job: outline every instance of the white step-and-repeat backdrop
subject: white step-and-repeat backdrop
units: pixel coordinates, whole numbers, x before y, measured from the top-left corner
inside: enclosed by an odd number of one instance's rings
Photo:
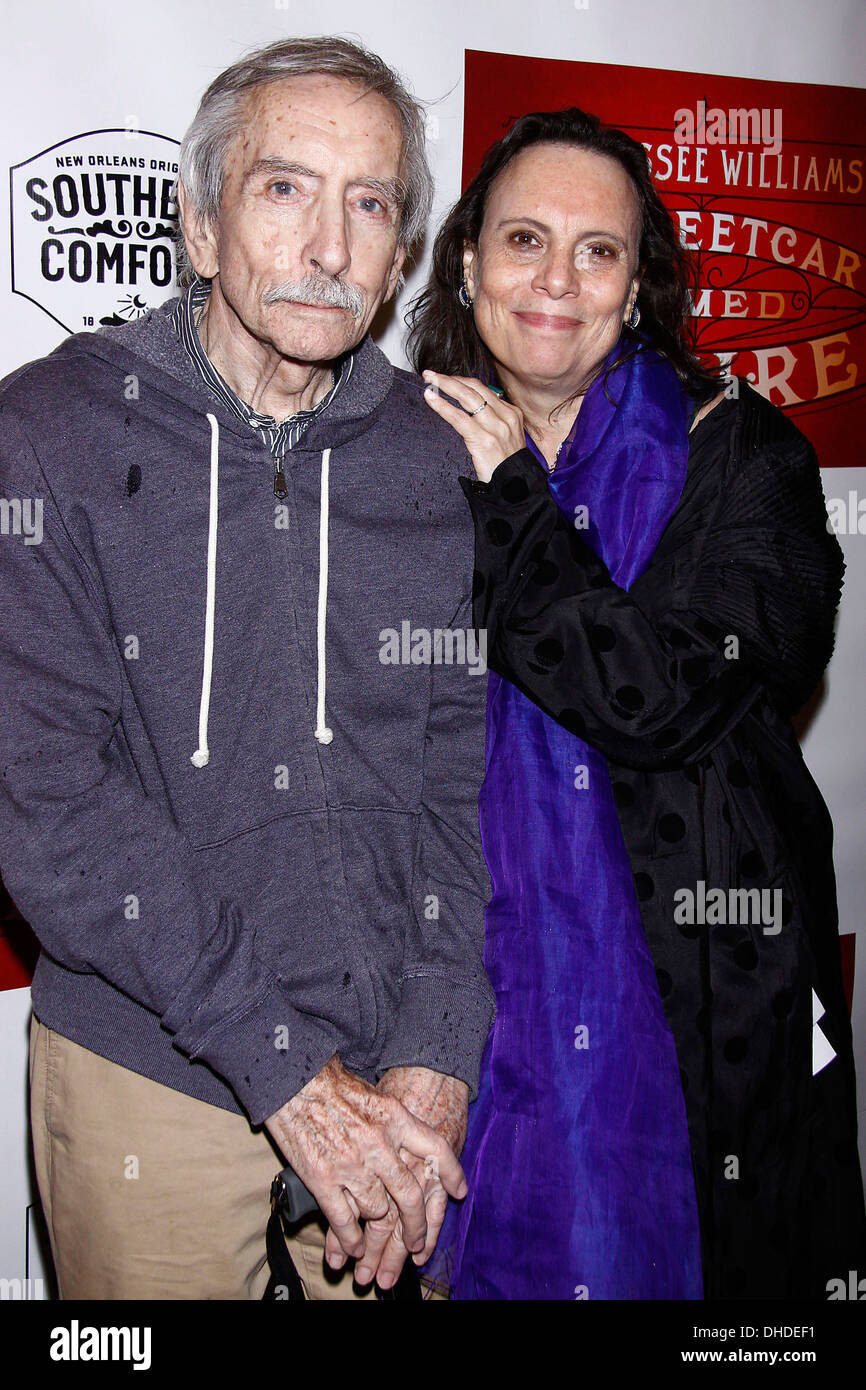
[[[366,0],[144,0],[121,6],[110,0],[46,0],[42,5],[7,5],[0,21],[0,161],[9,174],[0,187],[1,375],[52,350],[70,332],[135,315],[173,293],[170,236],[177,145],[208,82],[245,50],[287,35],[339,34],[358,38],[398,68],[429,107],[428,133],[437,189],[434,224],[460,191],[464,144],[471,160],[521,110],[578,104],[629,130],[646,143],[659,187],[691,244],[700,250],[708,293],[697,306],[701,348],[721,354],[794,418],[820,449],[825,491],[848,568],[836,649],[819,705],[803,735],[804,753],[834,816],[841,930],[859,1066],[861,1131],[866,1103],[866,937],[862,922],[866,869],[861,823],[866,770],[862,685],[866,660],[866,478],[864,459],[866,352],[866,243],[864,193],[866,6],[853,0],[532,0]],[[43,1298],[47,1291],[34,1232],[35,1193],[28,1158],[26,1063],[32,942],[8,900],[0,897],[0,1277],[4,1293]],[[779,143],[772,128],[735,162],[735,152],[714,149],[699,130],[714,105],[784,110],[787,124]],[[402,309],[424,281],[428,261],[422,256],[379,339],[391,359],[404,365]],[[102,170],[112,200],[98,228],[82,206],[82,170]],[[693,109],[698,125],[692,142],[674,141],[674,112]],[[72,230],[88,217],[86,236]]]

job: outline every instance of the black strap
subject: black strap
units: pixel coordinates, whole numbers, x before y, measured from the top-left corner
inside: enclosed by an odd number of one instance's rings
[[[272,1211],[266,1229],[266,1248],[271,1274],[262,1301],[306,1301],[303,1285],[293,1262],[286,1243],[284,1221],[291,1225],[319,1210],[315,1199],[291,1168],[285,1168],[274,1180],[271,1190]],[[417,1267],[408,1258],[395,1285],[389,1290],[377,1290],[377,1297],[383,1301],[422,1301],[423,1297]]]
[[[268,1222],[266,1233],[266,1246],[271,1275],[263,1297],[263,1301],[306,1301],[303,1285],[288,1250],[283,1229],[281,1212],[275,1208],[272,1212]]]

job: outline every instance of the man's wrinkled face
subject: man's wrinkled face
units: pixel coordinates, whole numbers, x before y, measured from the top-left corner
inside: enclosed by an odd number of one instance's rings
[[[402,188],[400,181],[402,137],[399,115],[387,100],[343,79],[305,75],[267,84],[249,93],[243,129],[228,153],[218,226],[207,234],[207,252],[197,257],[199,274],[219,277],[220,293],[249,334],[286,357],[313,364],[332,360],[362,340],[380,304],[393,294],[406,251],[398,242]]]

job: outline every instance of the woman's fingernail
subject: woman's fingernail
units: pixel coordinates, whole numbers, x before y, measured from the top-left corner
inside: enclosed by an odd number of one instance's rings
[[[329,1266],[334,1269],[340,1269],[343,1265],[345,1257],[335,1253],[330,1253],[327,1257]]]
[[[428,384],[425,389],[424,393],[425,397],[432,398],[441,395],[436,385]]]
[[[377,1281],[380,1287],[384,1290],[391,1288],[394,1282],[394,1278],[392,1274],[388,1273],[384,1273],[379,1276]]]

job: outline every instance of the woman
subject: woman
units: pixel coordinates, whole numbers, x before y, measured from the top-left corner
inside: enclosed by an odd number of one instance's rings
[[[490,151],[437,237],[431,283],[413,312],[411,346],[431,407],[464,437],[478,477],[463,484],[476,524],[475,625],[486,630],[489,667],[487,771],[481,799],[482,832],[493,884],[485,957],[499,1006],[462,1160],[471,1191],[462,1208],[452,1204],[431,1270],[459,1298],[827,1298],[827,1281],[863,1264],[865,1214],[858,1163],[851,1036],[841,979],[829,815],[800,755],[789,718],[814,691],[830,654],[844,563],[828,528],[817,460],[798,430],[743,382],[725,395],[687,348],[688,267],[639,143],[575,109],[523,117]],[[813,998],[834,1057],[813,1074]]]

